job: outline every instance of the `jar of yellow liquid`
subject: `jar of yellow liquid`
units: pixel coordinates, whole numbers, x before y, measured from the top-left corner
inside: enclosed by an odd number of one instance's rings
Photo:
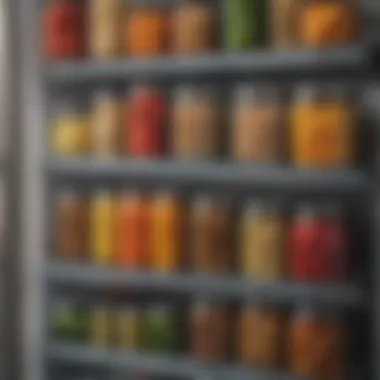
[[[151,253],[150,268],[155,271],[167,273],[176,271],[179,267],[181,263],[183,232],[183,210],[180,202],[171,192],[160,192],[155,195],[151,205],[150,216],[150,255]]]
[[[115,256],[115,231],[114,200],[110,192],[103,190],[98,190],[91,200],[90,213],[90,244],[92,257],[92,261],[96,264],[104,266],[112,264]]]

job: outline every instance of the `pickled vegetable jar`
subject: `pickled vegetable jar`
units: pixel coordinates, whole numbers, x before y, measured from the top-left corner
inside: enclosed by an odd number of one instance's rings
[[[90,338],[91,344],[98,347],[105,348],[111,346],[112,342],[111,329],[113,324],[112,317],[112,313],[111,309],[108,305],[104,304],[97,304],[92,307],[90,314]]]
[[[141,338],[140,323],[140,315],[137,306],[128,305],[121,308],[115,311],[115,323],[114,328],[115,342],[117,347],[124,349],[136,349],[139,347]]]

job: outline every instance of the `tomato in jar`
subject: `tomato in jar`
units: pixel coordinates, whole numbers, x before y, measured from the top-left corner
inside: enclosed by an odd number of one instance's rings
[[[317,209],[307,206],[301,208],[294,219],[290,234],[290,269],[292,278],[296,280],[310,282],[344,282],[347,272],[347,241],[346,230],[341,218],[340,212],[334,206],[330,205],[325,209]]]
[[[49,59],[58,59],[78,58],[84,54],[84,46],[85,42],[84,33],[85,28],[83,7],[72,0],[53,0],[45,10],[43,18],[43,41],[45,57]]]

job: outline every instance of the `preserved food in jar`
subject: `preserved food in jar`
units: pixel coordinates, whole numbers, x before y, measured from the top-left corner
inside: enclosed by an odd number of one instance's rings
[[[292,278],[296,280],[316,282],[341,282],[345,280],[347,275],[347,263],[348,247],[346,230],[340,214],[339,210],[336,206],[327,204],[323,207],[314,207],[306,205],[300,208],[297,213],[291,227],[290,244],[289,248],[291,261],[289,266]]]
[[[175,91],[172,108],[172,115],[171,119],[172,127],[172,151],[173,155],[179,158],[209,158],[218,155],[220,134],[218,122],[219,122],[218,107],[216,95],[213,91],[207,88],[186,86],[186,87],[181,86]]]
[[[292,321],[290,327],[289,350],[289,357],[291,369],[294,374],[301,376],[309,377],[318,380],[341,380],[345,378],[346,356],[346,347],[347,343],[346,330],[343,322],[335,315],[324,315],[320,313],[316,313],[308,308],[302,308],[297,312]]]
[[[152,4],[141,4],[132,9],[126,22],[125,33],[125,48],[128,54],[132,57],[142,57],[153,58],[166,52],[168,47],[168,16],[163,9],[157,7],[153,7]]]
[[[114,201],[111,194],[106,191],[101,190],[96,192],[91,201],[90,212],[90,245],[94,263],[101,265],[108,265],[114,262],[115,251],[115,240],[114,231],[115,233],[114,224],[115,220],[114,215]]]
[[[210,303],[204,300],[198,300],[192,306],[190,318],[190,350],[193,356],[205,362],[222,362],[227,359],[229,353],[230,341],[230,322],[228,310],[225,306]]]
[[[252,201],[247,203],[242,217],[241,230],[241,269],[243,274],[248,277],[257,279],[274,280],[280,279],[284,273],[284,259],[283,255],[284,235],[284,223],[277,207],[273,204],[257,201]]]
[[[116,228],[117,234],[116,261],[119,266],[130,268],[139,268],[143,267],[147,264],[148,246],[148,228],[149,208],[147,203],[142,195],[136,191],[125,193],[120,199],[116,212],[116,219],[117,217]]]
[[[232,260],[232,228],[233,224],[229,207],[220,203],[213,202],[212,198],[205,196],[200,196],[195,199],[191,209],[190,222],[190,227],[191,235],[190,239],[191,245],[191,258],[195,270],[200,272],[212,274],[221,274],[231,272]]]
[[[92,344],[98,347],[106,348],[110,346],[112,342],[111,332],[112,322],[112,312],[110,308],[106,305],[94,305],[91,311],[90,318],[90,340]]]
[[[73,0],[51,0],[44,13],[43,24],[43,40],[45,57],[54,60],[69,59],[81,57],[84,53],[84,15],[83,6]]]
[[[171,18],[171,28],[172,48],[173,52],[181,54],[202,53],[211,50],[213,46],[215,34],[214,30],[215,26],[214,14],[214,10],[211,5],[207,1],[195,0],[190,1],[186,1],[182,4],[180,4],[173,10]]]
[[[278,48],[291,48],[297,45],[299,41],[299,17],[302,10],[305,6],[305,0],[271,0],[270,19],[271,41],[272,45]]]
[[[60,104],[57,109],[55,118],[52,125],[52,149],[54,154],[60,156],[69,156],[84,155],[89,153],[91,145],[91,134],[89,122],[86,116],[84,116],[77,106],[73,104],[65,103],[67,104]]]
[[[128,134],[126,151],[133,157],[156,157],[163,154],[164,131],[164,127],[166,120],[167,113],[166,108],[166,103],[161,93],[155,89],[148,87],[140,86],[133,89],[130,98],[129,107],[127,132]]]
[[[265,4],[267,0],[223,0],[223,33],[224,47],[226,50],[233,51],[247,50],[251,47],[263,44],[265,36]]]
[[[274,368],[279,366],[281,362],[282,330],[283,330],[282,317],[276,312],[260,305],[247,305],[242,308],[240,318],[238,340],[239,356],[242,363],[247,366],[256,367]]]
[[[95,156],[102,157],[112,157],[117,155],[119,148],[121,116],[121,107],[116,97],[111,93],[106,91],[95,94],[92,111],[91,125],[92,127],[93,141],[92,145]]]
[[[121,51],[121,25],[123,13],[123,4],[122,0],[91,0],[89,4],[89,34],[90,53],[94,58],[101,59],[111,59],[116,57]]]
[[[119,310],[115,311],[116,320],[115,321],[115,328],[114,332],[115,336],[115,341],[118,347],[124,349],[137,349],[140,343],[139,314],[137,308],[133,306],[127,306],[129,307],[124,307]]]
[[[75,260],[82,259],[87,255],[88,251],[89,215],[88,201],[79,194],[70,191],[59,194],[56,207],[55,224],[55,236],[56,248],[60,259]]]
[[[296,166],[303,166],[327,168],[343,167],[348,165],[352,162],[354,154],[354,116],[350,107],[345,98],[345,92],[343,88],[332,86],[325,89],[317,89],[310,87],[302,87],[297,90],[297,100],[291,113],[291,154],[293,162]]]
[[[360,25],[358,11],[352,2],[344,0],[325,0],[321,1],[311,0],[305,4],[300,15],[299,30],[301,43],[306,46],[317,47],[348,44],[353,42],[359,37]]]
[[[150,256],[151,254],[150,267],[154,270],[160,272],[173,272],[180,268],[182,255],[183,225],[183,209],[178,199],[169,193],[159,193],[154,196],[150,209],[150,229],[149,233],[150,241]]]
[[[271,163],[279,161],[281,157],[282,149],[284,116],[283,110],[279,100],[279,93],[274,88],[270,87],[244,85],[237,88],[234,94],[234,104],[232,118],[232,125],[233,129],[232,136],[233,143],[232,148],[233,157],[240,161],[246,162]]]

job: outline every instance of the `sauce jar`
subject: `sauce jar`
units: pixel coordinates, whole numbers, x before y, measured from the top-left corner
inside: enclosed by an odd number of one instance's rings
[[[91,344],[97,347],[104,348],[110,347],[112,340],[111,331],[113,323],[112,322],[112,312],[110,307],[105,304],[100,303],[92,306],[90,314],[90,340]]]
[[[341,317],[332,310],[321,311],[306,305],[299,308],[295,313],[290,324],[288,349],[290,369],[296,375],[308,377],[318,380],[340,380],[345,378],[346,368],[346,363],[347,331]]]
[[[284,140],[284,110],[281,103],[279,91],[275,87],[269,86],[241,85],[234,90],[233,97],[232,124],[232,154],[235,159],[242,162],[271,163],[279,162],[281,158],[283,148],[280,143]]]
[[[360,19],[359,12],[353,1],[348,0],[310,0],[305,2],[304,6],[299,16],[299,35],[301,44],[305,46],[316,47],[343,45],[354,43],[358,38],[360,34]]]
[[[94,155],[101,158],[107,158],[114,157],[118,154],[119,150],[121,119],[121,107],[116,95],[107,90],[105,91],[96,92],[93,98],[91,117],[92,141],[92,146]]]
[[[148,257],[148,245],[149,205],[143,195],[137,191],[127,191],[119,199],[118,205],[115,211],[116,215],[116,262],[118,266],[130,269],[141,268],[146,266]]]
[[[119,307],[113,312],[115,313],[114,334],[114,340],[118,348],[130,350],[139,348],[141,338],[140,319],[140,314],[137,306],[131,305]]]
[[[282,356],[282,351],[283,337],[282,333],[284,329],[283,319],[279,313],[272,308],[257,302],[252,302],[243,306],[239,317],[238,332],[238,355],[242,364],[249,367],[259,367],[272,369],[277,367],[281,364]]]
[[[190,254],[193,267],[197,272],[212,274],[225,274],[231,272],[232,266],[232,254],[233,246],[232,242],[233,238],[233,222],[230,208],[228,204],[216,201],[210,196],[197,196],[192,203],[190,213]]]
[[[174,53],[183,54],[194,54],[207,52],[213,48],[215,39],[215,10],[210,2],[202,0],[185,0],[177,4],[171,13],[171,37],[172,49]]]
[[[217,95],[213,89],[207,87],[181,86],[175,90],[172,104],[171,125],[171,144],[173,156],[185,159],[202,159],[214,157],[219,153],[220,141],[219,111]]]
[[[68,260],[79,260],[84,258],[88,253],[89,215],[89,209],[87,200],[80,194],[73,191],[64,191],[58,195],[55,213],[55,244],[59,259]]]
[[[290,229],[290,245],[289,249],[290,259],[289,268],[293,279],[301,281],[316,282],[341,282],[346,280],[347,274],[347,261],[348,251],[347,232],[342,219],[342,214],[340,209],[337,205],[331,204],[327,204],[317,207],[310,205],[302,205],[297,211]]]
[[[84,13],[83,6],[76,1],[72,0],[50,0],[44,12],[43,19],[43,45],[45,58],[52,60],[60,60],[78,58],[84,56],[84,43],[85,39],[84,24]]]
[[[283,250],[284,242],[284,232],[285,226],[279,208],[275,203],[253,200],[246,203],[244,207],[240,228],[241,271],[244,276],[252,279],[271,280],[278,280],[282,278],[284,274],[284,254]]]
[[[126,149],[130,156],[139,158],[146,157],[156,157],[162,155],[164,151],[164,127],[166,122],[167,110],[166,102],[162,94],[157,90],[149,86],[139,86],[132,88],[129,100],[128,111],[128,121],[127,130],[128,136],[126,140],[127,145]]]
[[[294,106],[291,112],[290,122],[291,136],[291,155],[294,165],[303,167],[332,168],[344,167],[353,162],[354,156],[354,115],[348,102],[346,89],[342,86],[332,85],[328,85],[324,87],[302,86],[297,89]]]
[[[159,4],[154,6],[150,1],[138,0],[132,6],[125,25],[125,40],[124,44],[126,52],[132,57],[147,58],[154,58],[167,52],[168,46],[169,22],[169,15],[163,6]]]

